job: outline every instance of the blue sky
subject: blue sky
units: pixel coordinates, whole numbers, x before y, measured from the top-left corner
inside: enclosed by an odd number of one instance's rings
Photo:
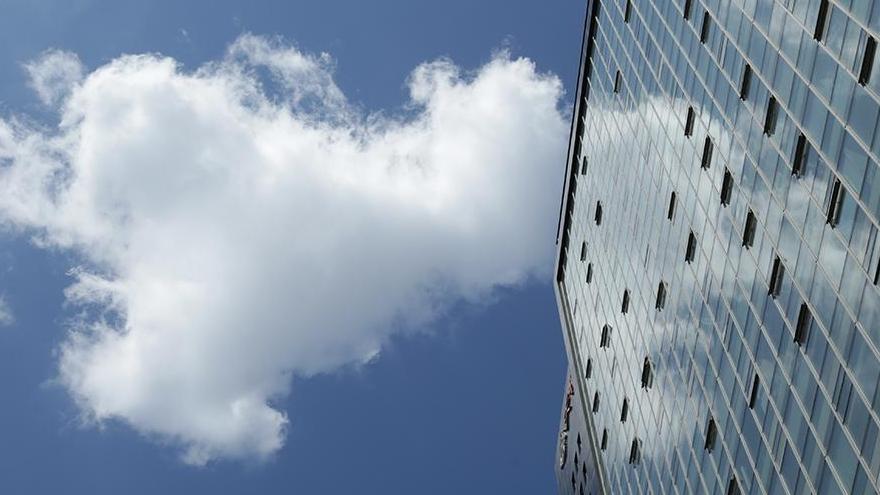
[[[168,268],[131,250],[139,237],[124,237],[131,224],[109,222],[111,234],[92,234],[87,224],[69,222],[70,213],[108,215],[107,209],[54,209],[43,218],[44,204],[9,201],[0,206],[0,292],[15,320],[0,328],[0,439],[0,493],[351,493],[546,493],[554,489],[553,458],[565,362],[546,261],[551,255],[562,163],[557,163],[564,149],[492,165],[516,175],[547,175],[524,197],[514,181],[510,194],[489,198],[501,207],[535,204],[542,215],[498,228],[504,217],[471,217],[472,209],[452,209],[445,221],[423,231],[411,228],[405,217],[386,227],[387,237],[357,240],[367,254],[410,243],[442,264],[404,263],[366,272],[363,291],[354,282],[318,308],[301,328],[335,328],[321,345],[309,349],[312,332],[292,340],[259,331],[277,324],[246,313],[229,315],[253,325],[268,344],[300,345],[312,351],[278,357],[283,384],[246,382],[242,390],[257,387],[257,418],[285,416],[286,426],[265,433],[266,443],[227,439],[225,426],[201,434],[187,432],[202,425],[198,414],[181,408],[212,406],[213,396],[153,414],[171,396],[156,395],[153,383],[140,389],[136,404],[115,401],[128,387],[95,385],[96,370],[122,370],[95,357],[96,346],[70,347],[72,331],[95,332],[95,327],[142,313],[177,316],[172,326],[185,333],[189,329],[175,306],[156,306],[134,274],[140,267]],[[354,2],[339,0],[319,2],[58,2],[4,0],[0,27],[0,119],[24,122],[31,138],[49,143],[65,110],[91,121],[103,108],[101,83],[91,72],[118,62],[123,54],[153,53],[173,58],[182,67],[169,77],[169,85],[225,57],[245,32],[255,36],[240,49],[245,68],[285,69],[257,59],[262,55],[302,54],[313,63],[323,51],[333,60],[310,66],[308,75],[267,95],[266,104],[270,106],[289,89],[315,97],[307,83],[330,74],[334,83],[319,82],[325,105],[327,88],[344,93],[349,109],[331,116],[366,115],[400,131],[365,138],[377,150],[360,155],[382,167],[384,157],[416,156],[423,145],[398,136],[422,132],[425,142],[456,143],[444,126],[470,115],[410,122],[408,117],[422,115],[406,83],[419,65],[446,56],[461,72],[455,92],[437,90],[450,66],[428,68],[426,104],[437,112],[471,89],[480,102],[479,85],[514,92],[502,122],[548,117],[558,137],[542,136],[525,124],[510,131],[538,140],[531,148],[542,150],[567,141],[568,106],[576,73],[584,6],[578,2]],[[65,87],[45,86],[62,102],[72,94],[87,102],[72,110],[39,100],[32,75],[61,66],[75,55],[84,76]],[[300,257],[292,260],[271,250],[266,257],[290,266],[278,271],[297,275],[314,263],[302,234],[287,238]],[[508,48],[512,58],[529,57],[538,75],[556,74],[566,93],[560,96],[530,68],[500,61],[495,72],[485,68],[500,48]],[[13,164],[0,161],[10,171],[47,158],[15,140],[6,146]],[[478,164],[505,151],[490,138],[478,155],[458,154],[436,159]],[[360,225],[334,221],[349,204],[319,197],[333,214],[319,222],[336,235],[338,223],[357,233]],[[124,285],[123,312],[105,302],[95,279]],[[463,216],[482,226],[478,235],[434,235]],[[522,252],[482,259],[471,254],[483,243],[489,246],[523,245]],[[279,209],[245,208],[244,227],[256,218],[281,223]],[[370,298],[362,293],[384,278],[406,280],[386,287],[389,296]],[[483,184],[454,183],[471,177],[467,169],[448,178],[463,191],[484,191]],[[50,48],[68,58],[45,60],[29,76],[23,65],[41,59]],[[132,81],[147,69],[128,64],[115,81]],[[520,98],[512,86],[521,83],[545,96]],[[119,167],[140,156],[128,151],[107,162]],[[153,213],[158,198],[146,197],[147,210],[131,209],[129,215]],[[477,212],[496,205],[473,192]],[[247,288],[239,273],[215,279]],[[82,171],[91,164],[80,158],[60,166]],[[226,188],[205,196],[222,208]],[[266,432],[247,423],[240,430],[245,437]],[[85,372],[73,366],[59,376],[59,363],[84,363]],[[380,227],[384,202],[372,199],[364,203],[379,210]],[[179,426],[174,419],[182,410],[193,422]],[[179,367],[196,375],[216,367]],[[327,314],[348,311],[352,319],[330,319]],[[351,322],[369,318],[375,324],[361,328]],[[205,223],[196,210],[188,210],[193,222]],[[538,104],[556,101],[556,114]],[[266,269],[246,262],[239,271]],[[280,289],[303,290],[279,280]],[[91,194],[108,193],[92,183]],[[412,291],[432,294],[411,300]],[[293,227],[316,228],[304,220]],[[391,300],[385,312],[371,312]],[[80,289],[86,302],[70,295]],[[228,331],[244,332],[242,323]]]

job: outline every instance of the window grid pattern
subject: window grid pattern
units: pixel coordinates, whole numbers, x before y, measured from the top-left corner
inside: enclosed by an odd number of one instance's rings
[[[873,2],[674,0],[608,0],[601,2],[592,42],[587,98],[578,117],[584,140],[577,158],[598,163],[580,181],[567,236],[588,241],[594,284],[584,285],[584,266],[564,257],[561,293],[572,302],[577,352],[593,363],[593,379],[585,386],[617,404],[629,395],[629,420],[623,425],[613,410],[598,410],[593,419],[597,431],[607,432],[607,447],[600,453],[612,493],[719,493],[734,479],[742,493],[862,493],[876,488],[880,471],[880,358],[880,294],[873,282],[880,256],[877,238],[880,198],[878,115],[880,111],[880,64],[872,64],[870,75],[859,74],[880,28],[880,5]],[[680,263],[680,249],[691,231],[702,231],[692,263]],[[715,144],[713,160],[721,165],[698,173],[704,139],[710,136]],[[590,217],[589,206],[601,200],[614,228],[597,228]],[[617,330],[608,352],[598,353],[597,331],[607,321]],[[643,355],[651,361],[653,386],[639,394]],[[743,246],[743,226],[750,211],[758,223],[750,246]],[[725,170],[734,179],[726,209],[719,202]],[[810,312],[803,346],[794,339],[802,311]],[[716,446],[710,451],[703,449],[709,417],[717,430]],[[666,281],[665,311],[655,310],[657,282]],[[616,296],[628,287],[630,311],[624,319]],[[778,256],[782,274],[769,298],[772,266]],[[814,40],[821,3],[827,10],[820,41]],[[665,216],[673,190],[678,210],[671,222]],[[634,440],[639,439],[639,463],[629,464]],[[774,108],[772,133],[766,134],[768,104]],[[713,20],[701,43],[701,20]],[[744,96],[742,78],[748,64],[748,82]],[[826,222],[831,200],[835,221]],[[618,93],[613,91],[618,69],[621,75]]]

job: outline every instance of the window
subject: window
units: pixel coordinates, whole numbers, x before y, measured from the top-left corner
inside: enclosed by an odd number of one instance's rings
[[[621,79],[621,72],[617,69],[614,81],[613,92],[615,93],[619,93],[620,89]]]
[[[801,132],[798,137],[792,164],[792,175],[798,178],[802,177],[804,173],[804,167],[809,147],[805,135]]]
[[[753,212],[749,209],[747,216],[743,234],[743,246],[747,248],[752,247],[754,240],[756,228],[756,218]]]
[[[624,13],[624,22],[627,23],[629,22],[631,15],[631,0],[627,0]]]
[[[750,65],[746,64],[743,73],[741,81],[740,94],[740,98],[743,102],[747,100],[748,94],[750,88],[752,75],[752,70]]]
[[[778,111],[778,104],[776,98],[771,96],[769,99],[765,118],[764,127],[764,134],[768,136],[772,136],[775,131]]]
[[[685,20],[689,20],[691,15],[692,5],[692,0],[685,0],[683,11],[683,17]]]
[[[685,261],[688,263],[692,263],[695,257],[696,243],[696,238],[692,230],[689,234],[688,239],[686,250]]]
[[[588,358],[587,360],[585,372],[585,379],[590,379],[592,375],[592,362],[591,358]]]
[[[686,119],[685,128],[684,132],[686,137],[691,137],[693,133],[693,130],[695,118],[695,113],[693,107],[688,106],[688,109]]]
[[[670,198],[667,215],[667,219],[671,221],[674,217],[675,210],[676,204],[676,193],[672,191]]]
[[[631,448],[629,459],[629,464],[638,464],[640,460],[640,447],[641,441],[637,438],[635,438],[632,443]]]
[[[830,197],[827,208],[826,217],[826,221],[832,228],[836,227],[839,220],[841,206],[844,193],[839,179],[834,178],[834,182],[830,192]]]
[[[858,80],[859,84],[863,86],[868,83],[872,71],[875,53],[877,44],[875,39],[869,36],[866,42],[865,48]]]
[[[733,177],[728,168],[725,171],[723,178],[721,190],[721,194],[720,198],[722,206],[727,206],[730,204],[733,186]]]
[[[586,257],[586,243],[587,242],[583,241],[581,246],[580,257],[580,261],[585,261]]]
[[[701,168],[705,169],[709,169],[712,159],[714,145],[710,137],[706,136],[704,143],[703,152],[701,160]]]
[[[601,441],[600,444],[600,450],[605,451],[607,447],[607,441],[608,437],[607,432],[607,428],[603,430]]]
[[[592,412],[594,413],[598,412],[599,406],[599,400],[600,396],[598,391],[595,391],[592,406]]]
[[[784,275],[784,267],[779,256],[776,256],[773,263],[769,285],[769,295],[774,298],[778,296],[781,288],[782,279]]]
[[[821,0],[818,14],[814,32],[814,39],[818,41],[822,41],[824,37],[828,11],[829,9],[829,0]]]
[[[756,404],[757,397],[759,385],[759,377],[757,373],[754,376],[753,382],[750,394],[749,403],[749,409],[753,409]]]
[[[592,263],[588,263],[587,270],[586,278],[586,282],[587,284],[591,283],[593,276],[593,270]]]
[[[714,419],[710,416],[707,427],[705,444],[704,445],[704,449],[710,452],[714,449],[717,433],[717,428]]]
[[[588,166],[588,159],[584,156],[582,160],[581,171],[581,175],[586,175]]]
[[[602,217],[602,206],[600,201],[597,201],[594,220],[595,220],[596,226],[601,225]]]
[[[709,31],[711,24],[711,16],[707,10],[704,14],[701,28],[700,37],[700,42],[705,43],[708,39]]]
[[[666,284],[661,281],[658,287],[658,291],[655,305],[655,309],[659,311],[663,309],[665,305],[666,293]]]
[[[605,324],[602,328],[600,339],[600,348],[606,348],[610,347],[610,340],[612,329],[611,325]]]
[[[579,453],[581,450],[582,443],[580,433],[577,434],[576,442]]]
[[[626,289],[625,288],[623,295],[622,307],[622,311],[623,315],[628,313],[629,303],[630,299],[628,290]]]
[[[627,398],[624,398],[622,406],[621,415],[620,421],[625,423],[627,419],[628,413],[628,402]]]
[[[806,343],[808,337],[808,333],[812,317],[810,310],[806,303],[802,303],[800,308],[795,330],[794,340],[800,347]]]
[[[730,479],[727,490],[726,495],[742,495],[735,476]]]
[[[651,363],[648,357],[645,357],[643,367],[641,378],[641,388],[646,389],[651,388],[653,381],[653,372]]]

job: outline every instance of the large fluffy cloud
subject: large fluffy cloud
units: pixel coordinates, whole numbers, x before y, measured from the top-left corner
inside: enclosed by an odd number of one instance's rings
[[[372,359],[392,333],[422,327],[454,300],[478,301],[499,287],[519,284],[536,274],[549,273],[567,126],[559,107],[562,89],[557,78],[537,72],[533,63],[501,53],[471,75],[444,59],[416,67],[408,81],[411,102],[395,116],[363,113],[348,101],[333,80],[329,56],[313,56],[263,37],[244,36],[232,45],[224,59],[187,72],[172,59],[153,55],[124,56],[92,71],[82,70],[75,56],[55,51],[28,66],[41,97],[58,108],[58,127],[40,129],[15,118],[0,119],[0,218],[42,246],[77,253],[81,260],[65,296],[82,310],[59,352],[59,378],[89,421],[121,420],[151,438],[180,446],[185,461],[198,464],[218,458],[260,458],[282,447],[289,418],[272,403],[287,393],[291,374],[305,376]]]

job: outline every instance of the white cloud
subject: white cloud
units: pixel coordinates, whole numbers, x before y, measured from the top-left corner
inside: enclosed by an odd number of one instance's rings
[[[31,85],[44,104],[51,105],[56,103],[66,96],[83,77],[83,67],[78,57],[72,53],[56,50],[49,50],[35,61],[25,64],[25,69],[30,77]]]
[[[11,308],[8,303],[4,296],[0,296],[0,326],[8,326],[14,323],[14,317]]]
[[[417,67],[408,82],[412,100],[404,117],[365,115],[353,109],[333,80],[329,56],[311,56],[276,41],[246,34],[232,45],[226,58],[186,73],[172,59],[149,55],[119,57],[61,91],[59,129],[51,132],[29,128],[15,119],[0,120],[0,218],[36,237],[38,245],[75,251],[84,259],[66,296],[91,314],[72,329],[59,354],[59,378],[89,420],[122,420],[145,435],[180,446],[185,462],[267,457],[282,447],[289,420],[272,402],[287,394],[291,374],[305,376],[372,359],[392,333],[416,329],[436,316],[453,300],[479,301],[497,288],[551,273],[554,231],[567,135],[567,119],[559,110],[563,87],[555,77],[537,72],[532,62],[500,54],[468,76],[445,59]],[[54,53],[32,65],[51,73],[54,60],[62,66],[74,56]]]

